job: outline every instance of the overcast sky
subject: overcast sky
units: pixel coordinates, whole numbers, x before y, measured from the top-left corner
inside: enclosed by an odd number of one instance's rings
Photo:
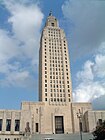
[[[50,10],[52,10],[53,14],[59,21],[60,27],[64,29],[67,37],[69,50],[70,54],[71,70],[73,97],[74,101],[81,102],[92,102],[93,108],[98,109],[105,109],[105,1],[99,0],[36,0],[0,0],[0,108],[13,109],[19,109],[22,101],[38,101],[38,65],[39,61],[38,57],[39,49],[39,44],[41,32],[44,26],[45,22]]]

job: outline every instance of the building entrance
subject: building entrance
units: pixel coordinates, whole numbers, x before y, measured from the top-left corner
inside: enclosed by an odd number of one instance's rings
[[[55,116],[55,132],[56,134],[60,134],[64,133],[64,129],[63,116]]]

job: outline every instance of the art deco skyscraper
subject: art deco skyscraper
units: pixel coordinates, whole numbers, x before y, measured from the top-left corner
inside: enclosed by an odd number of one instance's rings
[[[55,104],[62,105],[71,103],[72,99],[72,98],[71,77],[69,59],[68,47],[66,37],[64,31],[65,30],[60,29],[57,19],[53,16],[52,17],[52,13],[50,13],[48,17],[44,28],[42,32],[40,43],[39,62],[39,100],[49,104],[50,105],[57,105]]]

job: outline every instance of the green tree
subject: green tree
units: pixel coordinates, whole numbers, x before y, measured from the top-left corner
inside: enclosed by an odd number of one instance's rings
[[[94,140],[105,140],[105,121],[101,123],[96,126],[96,130],[93,132]]]

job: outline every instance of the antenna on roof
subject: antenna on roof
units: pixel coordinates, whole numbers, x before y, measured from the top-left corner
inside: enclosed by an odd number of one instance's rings
[[[49,16],[52,16],[52,10],[50,10]]]

